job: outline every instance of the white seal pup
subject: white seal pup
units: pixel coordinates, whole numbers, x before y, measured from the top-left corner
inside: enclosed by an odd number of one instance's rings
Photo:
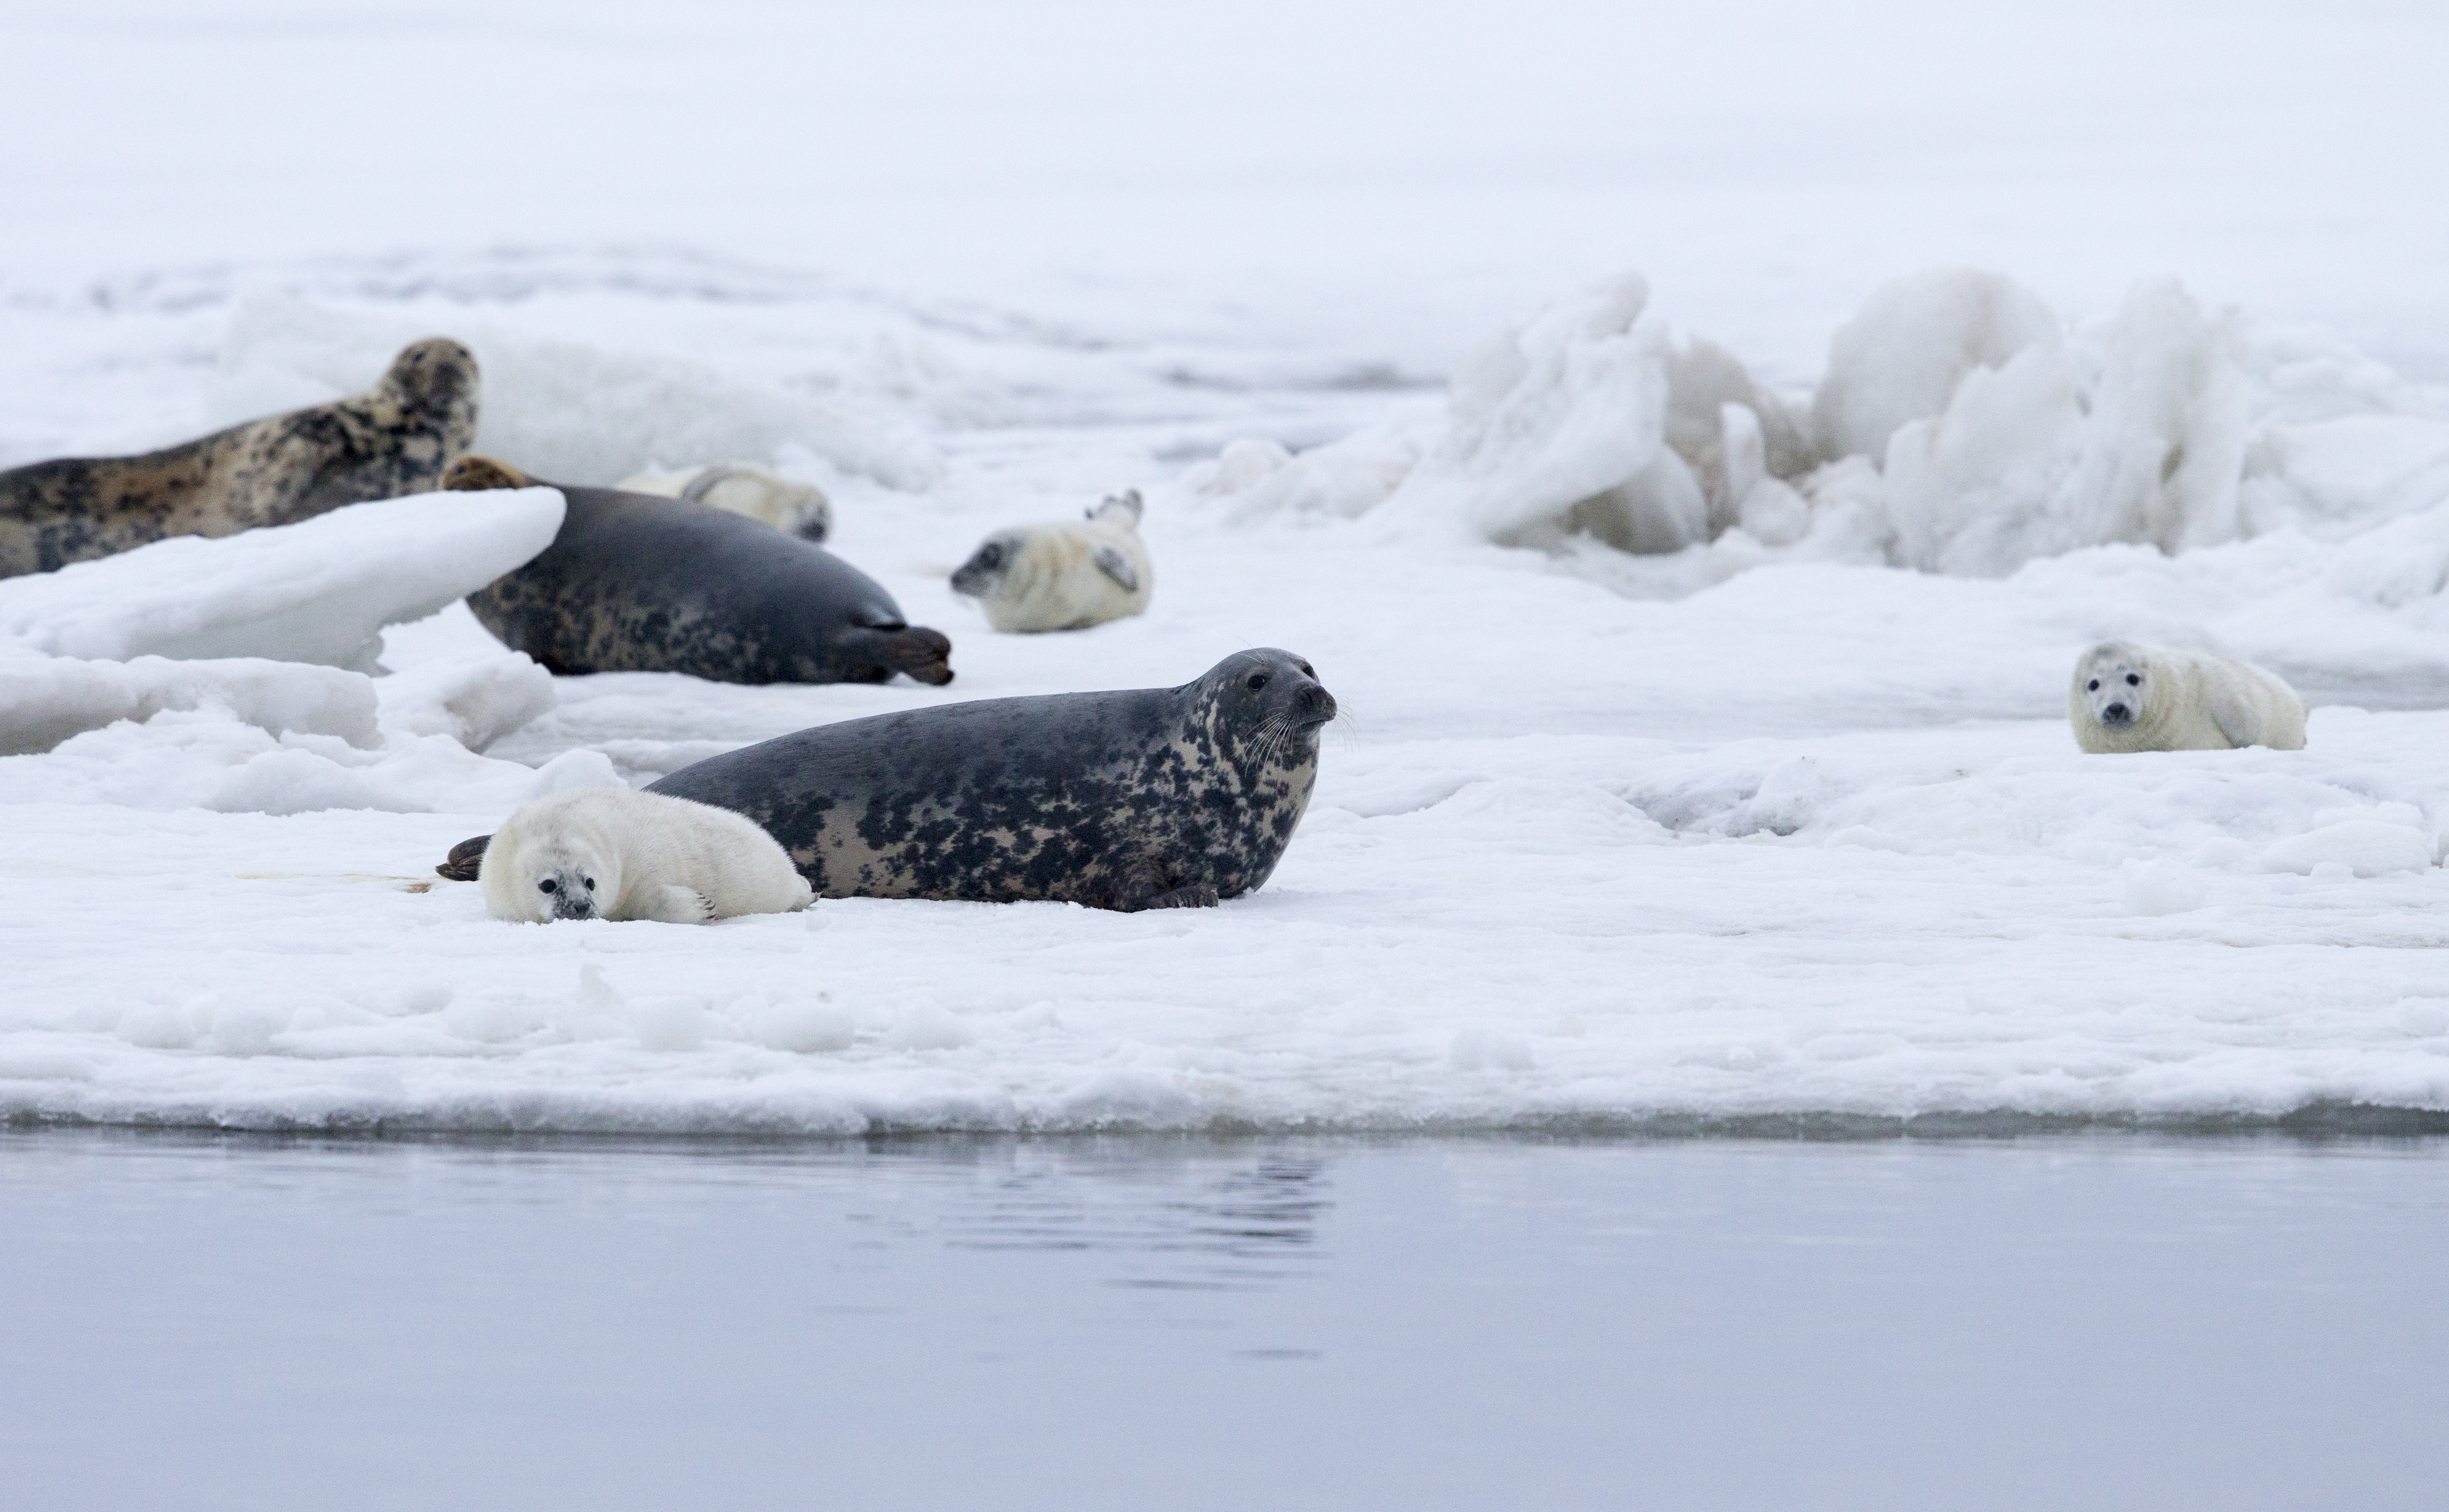
[[[990,537],[950,579],[955,592],[978,599],[989,623],[999,632],[1039,632],[1078,629],[1142,613],[1152,596],[1153,575],[1149,555],[1137,528],[1144,506],[1135,488],[1102,502],[1080,522],[1056,522],[1010,529]]]
[[[2214,750],[2259,745],[2280,750],[2301,750],[2304,745],[2305,711],[2297,694],[2276,675],[2247,663],[2198,651],[2111,641],[2092,647],[2077,661],[2071,688],[2070,715],[2078,746],[2090,753]]]
[[[767,469],[745,463],[723,463],[680,469],[644,472],[614,486],[620,491],[667,497],[706,505],[762,522],[811,542],[822,543],[831,531],[832,508],[826,495],[813,485],[783,477]]]
[[[569,791],[541,798],[513,813],[485,849],[478,876],[488,909],[501,920],[545,923],[559,919],[650,920],[689,925],[751,913],[794,911],[813,900],[813,890],[781,846],[753,821],[734,812],[688,800],[608,786]]]

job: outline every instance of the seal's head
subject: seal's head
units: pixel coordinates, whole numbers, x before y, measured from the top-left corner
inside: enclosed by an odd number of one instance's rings
[[[548,830],[522,836],[513,852],[503,858],[509,872],[496,878],[492,863],[499,845],[488,849],[486,869],[490,895],[508,903],[513,911],[534,923],[602,917],[619,895],[622,880],[617,856],[607,854],[579,837]]]
[[[1020,563],[1029,543],[1025,532],[1011,530],[989,537],[951,577],[951,588],[956,593],[984,601],[997,598]]]
[[[2126,641],[2109,641],[2093,646],[2076,662],[2071,700],[2106,731],[2123,731],[2145,719],[2155,693],[2156,674],[2145,648]]]
[[[374,392],[377,396],[397,405],[403,413],[462,422],[472,432],[479,385],[477,359],[468,348],[453,339],[437,336],[417,340],[398,353]]]
[[[1321,729],[1339,712],[1336,699],[1317,679],[1314,668],[1305,659],[1278,648],[1254,648],[1224,659],[1194,684],[1208,732],[1221,756],[1247,773],[1271,766],[1302,766],[1315,759]]]

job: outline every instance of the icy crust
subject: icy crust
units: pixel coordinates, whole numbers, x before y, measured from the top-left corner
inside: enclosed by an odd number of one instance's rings
[[[257,659],[180,661],[153,656],[120,661],[54,658],[20,652],[0,654],[0,756],[47,752],[80,734],[125,720],[140,724],[165,711],[222,710],[231,721],[274,735],[286,731],[334,738],[365,748],[376,744],[377,697],[372,679],[339,669]]]
[[[696,929],[592,924],[514,928],[486,919],[474,889],[412,880],[473,818],[237,820],[82,808],[22,856],[62,918],[112,920],[164,873],[191,877],[208,912],[147,911],[145,955],[103,950],[101,934],[0,924],[20,989],[0,1011],[0,1107],[12,1116],[245,1126],[861,1133],[891,1129],[1529,1126],[1784,1117],[2268,1121],[2321,1104],[2449,1110],[2449,994],[2434,966],[2449,937],[2449,886],[2435,864],[2449,812],[2449,776],[2422,757],[2449,737],[2449,716],[2319,713],[2311,751],[2085,759],[2044,722],[1705,751],[1625,738],[1457,740],[1344,754],[1276,881],[1232,909],[1163,918],[1045,907],[843,902]]]
[[[1886,285],[1831,340],[1827,369],[1807,405],[1757,382],[1733,354],[1704,339],[1677,340],[1632,274],[1565,296],[1483,344],[1454,376],[1443,416],[1401,414],[1306,452],[1245,440],[1184,474],[1185,490],[1239,520],[1281,514],[1368,519],[1378,540],[1431,532],[1586,558],[1588,546],[1680,559],[1674,569],[1596,574],[1677,592],[1775,560],[1874,563],[1965,576],[2004,576],[2029,562],[2104,544],[2147,545],[2171,554],[2288,529],[2332,540],[2449,500],[2449,410],[2352,354],[2307,347],[2285,332],[2257,336],[2235,313],[2208,311],[2172,279],[2143,281],[2111,316],[2068,327],[2033,293],[1996,273],[1951,269]]]
[[[423,619],[529,561],[550,545],[561,526],[565,503],[553,488],[428,494],[346,507],[307,521],[222,538],[175,537],[110,557],[0,581],[0,643],[55,656],[107,660],[155,656],[180,660],[255,658],[363,669],[373,666],[384,626]]]

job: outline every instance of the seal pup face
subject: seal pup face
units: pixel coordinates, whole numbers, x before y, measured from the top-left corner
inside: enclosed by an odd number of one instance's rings
[[[591,919],[605,915],[619,896],[622,880],[617,859],[602,854],[583,841],[564,834],[531,840],[519,858],[519,875],[513,879],[513,891],[535,922]]]
[[[2145,718],[2154,694],[2156,675],[2144,649],[2129,642],[2113,641],[2096,645],[2077,661],[2073,695],[2101,727],[2113,731],[2129,729]]]
[[[1256,648],[1228,657],[1202,679],[1199,687],[1207,728],[1221,757],[1249,774],[1270,767],[1302,767],[1316,759],[1321,729],[1337,716],[1338,704],[1305,659],[1277,648]]]
[[[949,580],[955,593],[982,600],[996,598],[1019,562],[1028,543],[1023,532],[1008,531],[989,537]]]

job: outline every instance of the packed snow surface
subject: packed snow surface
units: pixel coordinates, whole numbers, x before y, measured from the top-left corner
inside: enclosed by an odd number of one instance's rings
[[[2342,1103],[2449,1112],[2449,315],[2435,266],[2449,222],[2429,64],[2449,41],[2438,9],[2382,4],[2343,14],[2073,4],[1992,11],[1888,0],[1863,11],[1547,5],[1397,16],[1271,5],[1154,37],[1119,10],[1073,5],[1063,28],[971,8],[949,52],[941,16],[523,5],[341,28],[270,0],[223,24],[133,0],[91,20],[27,22],[1,185],[25,251],[0,287],[0,463],[140,450],[359,388],[405,338],[459,335],[485,364],[482,445],[540,476],[581,485],[660,466],[755,460],[824,488],[839,551],[955,641],[951,687],[739,687],[650,674],[552,679],[441,603],[551,533],[542,494],[459,500],[472,534],[406,527],[380,548],[339,517],[230,543],[174,543],[0,589],[0,1111],[26,1117],[240,1124],[666,1130],[1635,1124],[1691,1119],[2265,1120]],[[1297,649],[1340,699],[1312,810],[1269,885],[1218,909],[1120,917],[1060,907],[841,901],[710,927],[499,924],[433,863],[542,793],[657,775],[805,725],[960,699],[1179,683],[1246,644]],[[2305,750],[2082,756],[2063,713],[2075,656],[2111,637],[2209,649],[2280,673],[2312,708]],[[944,580],[988,529],[1078,509],[1138,487],[1159,587],[1147,614],[1076,634],[997,636]],[[418,147],[366,172],[366,83],[505,79],[420,108]],[[166,140],[104,108],[134,89],[187,128]],[[673,111],[673,69],[720,90],[723,111]]]

